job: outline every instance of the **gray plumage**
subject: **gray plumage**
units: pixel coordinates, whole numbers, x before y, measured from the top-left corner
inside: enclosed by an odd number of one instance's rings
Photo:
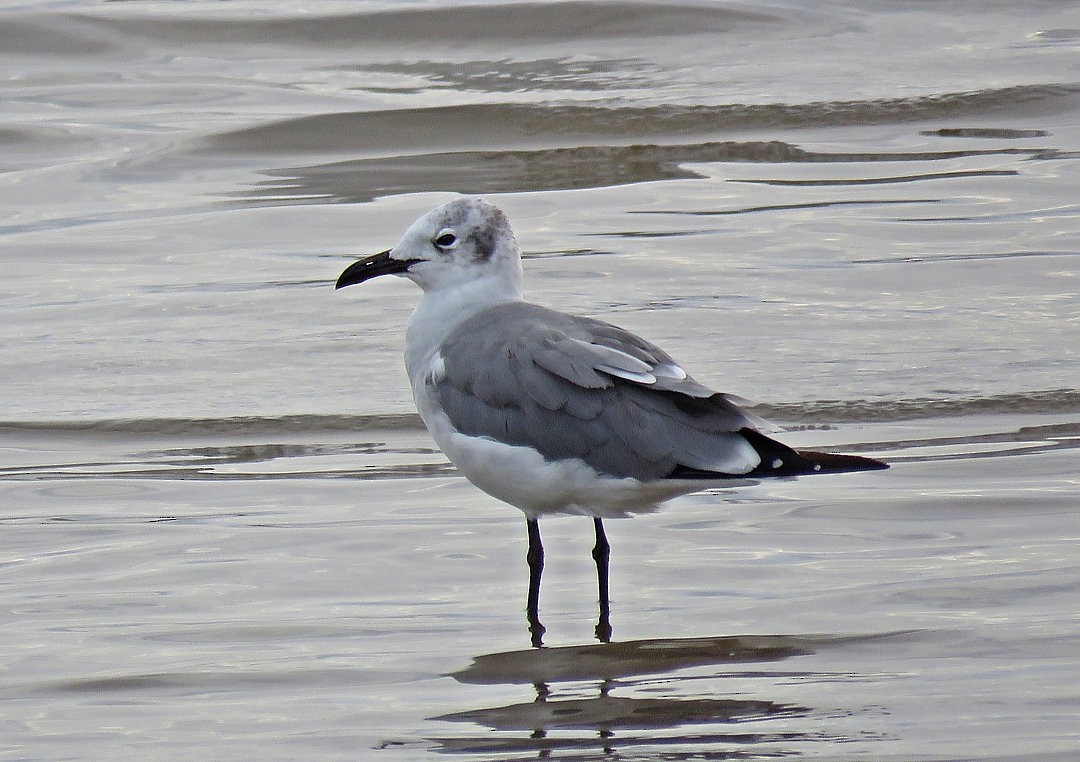
[[[521,302],[509,302],[484,309],[458,325],[444,341],[439,353],[446,369],[431,381],[442,409],[461,433],[536,448],[548,461],[577,457],[600,473],[649,481],[669,477],[679,467],[741,476],[748,469],[739,456],[748,449],[740,430],[756,423],[727,399],[688,377],[670,356],[654,345],[614,325]]]

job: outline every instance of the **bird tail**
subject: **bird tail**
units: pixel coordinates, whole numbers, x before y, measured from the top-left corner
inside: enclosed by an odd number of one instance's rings
[[[727,473],[677,465],[666,478],[695,480],[740,479],[762,477],[780,477],[888,469],[889,465],[882,461],[867,457],[805,450],[798,451],[753,429],[746,427],[738,431],[754,449],[760,458],[759,465],[747,473]]]
[[[744,428],[739,431],[757,452],[761,458],[761,464],[745,476],[794,476],[808,474],[836,473],[885,469],[889,468],[887,463],[869,457],[804,450],[795,450],[750,428]]]

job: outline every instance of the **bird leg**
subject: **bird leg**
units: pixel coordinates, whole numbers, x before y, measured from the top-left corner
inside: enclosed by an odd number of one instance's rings
[[[602,522],[599,517],[594,517],[594,523],[596,543],[591,553],[597,567],[597,571],[599,598],[599,618],[595,630],[596,637],[602,643],[610,642],[612,631],[610,622],[609,595],[609,567],[610,545],[607,539]]]
[[[532,644],[536,649],[543,645],[542,640],[545,630],[538,617],[538,601],[540,585],[544,562],[544,551],[541,540],[537,518],[527,518],[529,546],[526,558],[530,569],[530,576],[527,603],[527,615]]]

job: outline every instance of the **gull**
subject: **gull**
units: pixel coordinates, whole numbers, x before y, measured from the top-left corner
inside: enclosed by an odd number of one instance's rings
[[[526,612],[533,646],[541,647],[544,628],[539,619],[538,602],[544,555],[537,519],[550,514],[578,514],[593,519],[600,615],[595,632],[601,643],[611,640],[608,569],[610,549],[602,520],[651,511],[675,496],[748,480],[888,468],[884,462],[864,457],[795,450],[762,433],[773,430],[767,422],[739,408],[736,398],[699,384],[670,356],[654,344],[610,323],[557,311],[523,300],[521,252],[505,213],[478,198],[459,198],[433,209],[411,225],[395,247],[348,265],[336,282],[337,289],[389,274],[405,277],[421,288],[422,296],[409,321],[405,338],[405,363],[416,407],[433,439],[459,471],[479,489],[523,511],[527,521],[529,582]]]

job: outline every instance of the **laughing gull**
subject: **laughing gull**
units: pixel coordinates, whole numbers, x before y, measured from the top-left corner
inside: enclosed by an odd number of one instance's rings
[[[666,499],[739,480],[880,469],[888,465],[870,458],[794,450],[760,432],[769,424],[738,407],[730,396],[713,391],[693,380],[672,357],[651,343],[623,329],[598,320],[563,313],[523,301],[520,250],[504,212],[481,199],[461,198],[437,207],[411,225],[395,247],[351,264],[335,282],[338,289],[389,273],[407,278],[424,291],[409,321],[405,341],[405,362],[416,407],[435,441],[462,474],[483,491],[524,511],[528,527],[530,577],[527,612],[533,644],[540,647],[544,630],[538,618],[538,596],[544,556],[537,519],[548,514],[577,514],[593,518],[600,612],[595,634],[604,643],[610,639],[608,592],[609,546],[601,520],[653,510]]]

